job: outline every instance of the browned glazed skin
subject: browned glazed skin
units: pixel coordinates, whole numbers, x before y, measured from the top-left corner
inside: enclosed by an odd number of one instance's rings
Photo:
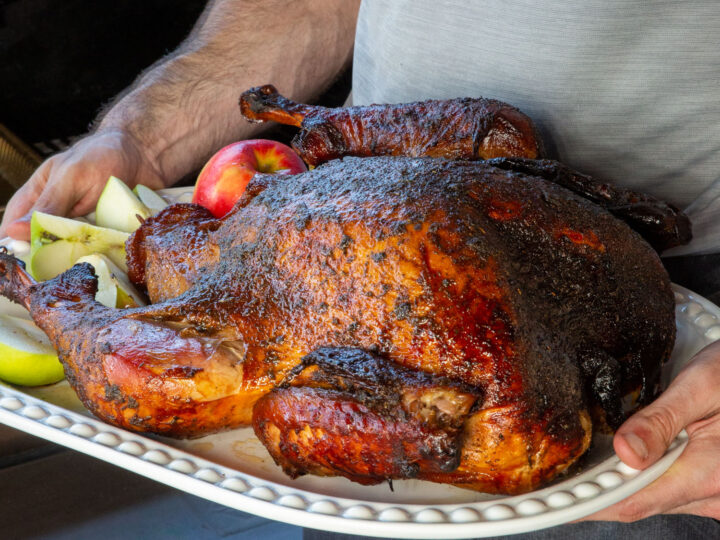
[[[57,348],[69,380],[89,409],[108,422],[131,429],[187,438],[251,423],[255,401],[282,383],[307,354],[321,347],[347,347],[369,351],[408,370],[421,371],[469,388],[479,397],[463,422],[458,443],[459,467],[447,472],[449,434],[415,421],[399,426],[400,410],[380,412],[355,391],[311,382],[285,387],[266,397],[280,405],[258,409],[256,420],[283,429],[264,438],[269,447],[298,430],[322,429],[337,424],[337,412],[328,411],[320,392],[341,394],[329,405],[416,441],[398,463],[387,463],[389,437],[370,429],[368,445],[378,445],[377,460],[364,473],[325,455],[294,464],[291,451],[273,455],[286,466],[373,481],[414,475],[491,492],[517,493],[536,488],[570,465],[586,449],[590,435],[589,411],[602,411],[593,422],[621,422],[620,396],[639,389],[641,404],[654,396],[662,360],[668,357],[674,341],[674,302],[667,275],[654,251],[629,227],[601,208],[544,179],[499,169],[485,163],[403,158],[347,158],[292,177],[257,176],[230,215],[216,221],[177,204],[166,209],[131,238],[132,265],[145,261],[137,272],[161,298],[176,290],[183,293],[151,306],[116,311],[94,302],[95,281],[89,265],[79,265],[53,280],[34,285],[11,256],[0,255],[0,290],[26,306]],[[186,233],[195,253],[213,254],[206,264],[186,273],[180,250],[166,257],[162,236],[182,242]],[[423,437],[437,439],[436,451],[420,459]],[[319,407],[318,425],[300,409]],[[152,280],[176,282],[163,289]],[[348,445],[363,434],[348,433]],[[195,218],[203,227],[186,227]]]
[[[175,297],[187,290],[197,277],[198,272],[203,268],[217,262],[219,253],[214,243],[208,241],[208,234],[217,229],[219,223],[206,208],[194,204],[176,204],[172,212],[167,212],[158,217],[150,217],[127,244],[128,275],[131,281],[146,288],[147,293],[154,303]]]
[[[476,389],[444,378],[405,368],[363,350],[352,348],[320,348],[306,356],[296,372],[290,374],[282,385],[259,400],[254,409],[253,424],[256,433],[276,461],[293,477],[307,473],[319,475],[335,475],[338,471],[355,481],[366,484],[378,483],[378,478],[420,477],[424,474],[453,471],[458,467],[461,429],[470,410],[481,396]]]
[[[542,145],[536,130],[529,118],[514,107],[500,101],[481,98],[460,98],[449,100],[433,100],[403,104],[340,108],[329,108],[299,104],[281,96],[271,84],[245,91],[240,98],[241,111],[246,119],[253,121],[275,121],[300,127],[301,131],[293,141],[293,147],[309,165],[316,166],[327,161],[347,156],[369,157],[376,156],[442,157],[450,159],[487,159],[499,157],[515,157],[536,158],[542,155]]]
[[[499,158],[489,160],[489,164],[502,169],[540,177],[567,188],[607,210],[627,223],[638,232],[659,252],[677,246],[687,244],[692,239],[692,229],[690,221],[686,215],[676,207],[649,195],[614,186],[610,184],[599,182],[556,161],[547,159],[537,160],[521,158]]]
[[[254,408],[253,421],[256,434],[288,474],[342,475],[364,484],[376,483],[382,478],[416,478],[445,482],[486,491],[522,492],[563,470],[588,448],[591,434],[590,420],[583,411],[577,417],[577,407],[561,403],[539,422],[523,427],[507,409],[498,410],[485,406],[488,400],[477,387],[468,386],[443,377],[407,369],[365,351],[341,348],[322,348],[305,357],[301,373],[260,399]]]

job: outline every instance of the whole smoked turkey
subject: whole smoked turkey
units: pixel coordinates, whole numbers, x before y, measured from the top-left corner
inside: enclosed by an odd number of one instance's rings
[[[101,419],[124,428],[178,437],[193,437],[249,424],[287,474],[341,475],[366,485],[399,478],[418,478],[496,493],[523,493],[545,484],[574,463],[588,448],[594,429],[616,428],[627,413],[620,402],[631,395],[636,408],[656,396],[661,366],[672,350],[675,333],[673,292],[657,253],[630,225],[635,225],[658,249],[687,241],[690,233],[687,218],[672,207],[648,197],[604,185],[548,160],[500,158],[482,161],[390,156],[335,159],[297,176],[257,174],[232,212],[218,220],[200,206],[177,204],[144,222],[127,243],[131,279],[146,288],[153,305],[119,311],[95,302],[96,280],[89,264],[80,264],[48,282],[35,283],[12,256],[0,253],[0,292],[26,307],[57,348],[69,381],[85,405]]]

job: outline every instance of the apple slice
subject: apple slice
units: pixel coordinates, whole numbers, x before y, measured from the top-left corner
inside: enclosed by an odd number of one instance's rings
[[[55,351],[44,332],[31,321],[7,315],[0,315],[0,378],[10,383],[26,386],[35,386],[56,383],[64,378],[63,368]]]
[[[153,190],[144,185],[138,184],[133,190],[133,192],[141,202],[143,204],[150,210],[152,215],[155,215],[168,206],[168,203],[159,195]]]
[[[131,283],[126,274],[107,257],[101,254],[92,254],[78,259],[76,263],[86,262],[92,265],[98,280],[98,289],[95,299],[103,305],[114,308],[121,308],[143,306],[147,304],[142,295]]]
[[[70,219],[35,211],[31,220],[31,243],[29,271],[38,280],[49,279],[70,268],[80,257],[96,253],[106,254],[121,269],[126,270],[125,255],[125,243],[129,237],[128,233],[96,226]]]
[[[96,225],[130,233],[136,230],[144,220],[152,215],[151,211],[141,202],[123,181],[114,176],[110,176],[96,206]]]

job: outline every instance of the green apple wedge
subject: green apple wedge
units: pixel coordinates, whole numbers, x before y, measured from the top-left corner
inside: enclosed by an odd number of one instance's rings
[[[114,176],[110,176],[98,200],[95,213],[97,226],[114,229],[130,233],[136,230],[144,220],[152,215],[151,210],[141,202],[138,198],[123,181]]]
[[[142,203],[151,211],[152,215],[155,215],[168,206],[168,203],[159,195],[153,190],[144,185],[138,184],[133,190],[133,192]]]
[[[36,386],[50,384],[60,381],[64,378],[63,368],[54,349],[45,334],[31,321],[8,315],[0,315],[0,379],[13,384],[28,386]]]
[[[114,308],[121,308],[143,306],[147,304],[143,296],[132,284],[125,273],[107,257],[101,254],[92,254],[78,259],[76,263],[86,262],[92,265],[98,280],[98,289],[95,299],[103,305]]]
[[[96,253],[103,253],[125,272],[127,268],[125,258],[125,243],[129,237],[128,233],[97,226],[70,219],[35,211],[31,217],[31,245],[29,271],[38,280],[50,279],[71,267],[80,257]]]

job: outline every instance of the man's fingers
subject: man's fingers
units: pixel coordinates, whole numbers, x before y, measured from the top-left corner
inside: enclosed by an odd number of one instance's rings
[[[44,162],[31,177],[16,193],[8,203],[0,232],[3,236],[8,235],[16,239],[29,240],[30,236],[30,221],[33,211],[40,211],[57,215],[66,215],[73,206],[77,197],[79,178],[74,169],[65,164],[65,154],[58,154]]]
[[[626,499],[585,519],[589,520],[618,521],[629,522],[643,519],[649,516],[672,511],[676,508],[692,504],[696,501],[715,496],[719,491],[714,480],[719,476],[716,470],[715,461],[718,449],[716,440],[709,439],[692,440],[678,460],[659,478],[645,488]]]
[[[617,454],[625,463],[634,468],[643,469],[659,459],[679,432],[691,423],[706,417],[717,410],[720,403],[717,389],[720,385],[720,344],[712,344],[699,353],[657,400],[632,416],[618,430],[614,439],[614,447]]]
[[[692,503],[675,508],[667,512],[673,514],[687,514],[708,517],[712,518],[716,520],[720,520],[720,496],[697,500]]]
[[[26,184],[15,194],[8,204],[0,231],[0,235],[10,235],[18,239],[29,239],[29,222],[32,211],[36,210],[57,215],[73,217],[85,214],[93,210],[104,185],[110,175],[116,175],[132,186],[139,181],[156,188],[164,187],[166,183],[155,164],[146,158],[137,145],[135,139],[120,131],[108,131],[94,134],[80,141],[68,150],[50,158],[41,165]]]
[[[19,240],[30,240],[30,224],[33,211],[38,211],[61,216],[67,215],[75,203],[76,191],[67,188],[68,182],[58,182],[54,183],[44,183],[44,190],[37,195],[33,186],[29,186],[29,194],[18,191],[19,198],[14,206],[9,205],[9,209],[12,213],[6,217],[8,221],[4,221],[2,230],[3,234]],[[19,213],[24,210],[24,214]]]
[[[678,460],[655,482],[628,498],[587,518],[589,520],[604,520],[635,521],[652,515],[693,508],[712,513],[720,493],[720,468],[716,465],[720,451],[720,398],[717,391],[720,386],[720,342],[715,342],[698,353],[664,393],[655,402],[633,416],[619,429],[614,441],[616,451],[623,461],[636,468],[645,468],[657,460],[665,451],[668,445],[681,429],[685,428],[690,436],[688,445]]]
[[[69,212],[73,207],[77,199],[77,195],[76,191],[69,188],[76,180],[73,176],[65,174],[61,181],[48,183],[45,188],[31,208],[32,211],[38,211],[50,214],[62,216],[67,216]]]
[[[17,220],[11,222],[4,226],[0,235],[3,237],[8,236],[17,240],[22,240],[29,241],[31,228],[30,225],[30,218],[31,214],[27,214],[27,215]]]
[[[4,224],[2,230],[2,236],[9,236],[18,240],[30,240],[31,219],[33,211],[39,211],[56,215],[66,215],[68,210],[72,207],[67,193],[59,196],[55,190],[49,190],[49,193],[43,193],[39,199],[33,204],[25,214]]]
[[[32,207],[46,185],[49,173],[52,167],[52,161],[48,160],[40,166],[26,183],[15,193],[8,203],[5,211],[0,229],[0,237],[10,236],[17,239],[29,240],[29,220],[26,226],[20,223],[19,227],[13,224],[18,220],[23,219],[31,212]]]
[[[8,235],[16,239],[29,240],[30,234],[30,220],[33,212],[38,211],[61,216],[70,216],[78,202],[90,192],[97,198],[95,186],[102,184],[103,174],[98,174],[93,163],[89,164],[73,158],[66,152],[52,157],[42,164],[22,188],[9,201],[0,232],[3,236]],[[92,205],[85,205],[82,214],[90,211]]]

